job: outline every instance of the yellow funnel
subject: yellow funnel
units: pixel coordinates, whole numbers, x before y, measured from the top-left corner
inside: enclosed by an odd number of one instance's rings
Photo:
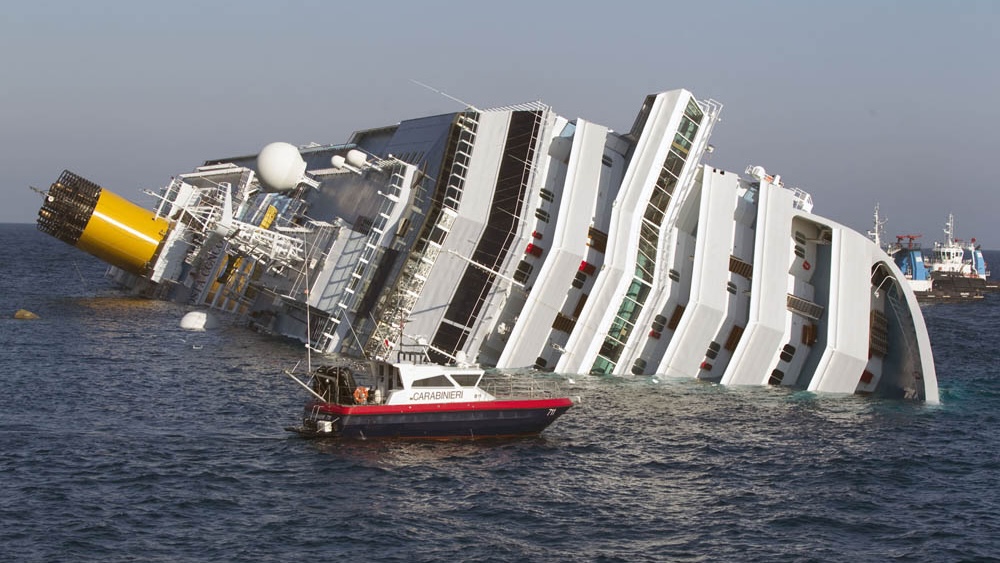
[[[168,221],[87,180],[65,170],[59,180],[51,186],[45,202],[39,212],[38,226],[40,230],[91,254],[112,265],[138,275],[143,275],[151,267],[169,227]]]

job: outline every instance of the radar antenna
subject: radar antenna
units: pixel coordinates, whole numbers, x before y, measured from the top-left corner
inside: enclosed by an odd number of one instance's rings
[[[472,104],[466,102],[460,99],[450,95],[444,92],[426,84],[414,79],[409,79],[414,83],[425,88],[443,96],[451,100],[461,104],[475,111],[479,112],[480,110]]]

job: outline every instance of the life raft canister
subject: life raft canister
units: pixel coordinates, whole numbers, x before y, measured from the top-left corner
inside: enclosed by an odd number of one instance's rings
[[[354,401],[358,404],[363,404],[367,402],[368,392],[366,388],[362,386],[358,386],[355,390],[353,394]]]
[[[811,264],[806,260],[804,260],[802,266],[803,269],[807,271],[811,269]]]

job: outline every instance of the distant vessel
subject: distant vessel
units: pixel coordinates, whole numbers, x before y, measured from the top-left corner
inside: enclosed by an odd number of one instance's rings
[[[355,132],[345,144],[296,146],[274,142],[256,154],[210,160],[192,172],[176,176],[157,195],[157,208],[147,212],[67,170],[48,191],[39,215],[38,228],[110,262],[112,278],[138,294],[234,313],[260,331],[300,338],[319,351],[385,360],[396,350],[424,339],[433,362],[447,365],[463,354],[483,366],[577,373],[698,378],[723,384],[784,386],[833,393],[878,393],[938,402],[938,389],[928,335],[915,296],[895,263],[861,234],[812,212],[812,196],[754,165],[740,175],[701,162],[723,106],[713,100],[699,100],[684,89],[648,95],[629,131],[621,133],[583,119],[567,120],[539,102],[489,109],[474,108]]]
[[[569,398],[556,396],[535,388],[517,395],[511,386],[501,398],[501,387],[495,383],[490,389],[483,381],[484,370],[475,366],[452,365],[444,366],[422,362],[423,353],[413,353],[393,363],[378,360],[348,362],[320,367],[310,374],[311,385],[286,371],[309,391],[313,397],[305,406],[301,425],[288,429],[308,437],[379,438],[460,438],[513,437],[539,434],[574,404]]]
[[[898,235],[896,243],[884,245],[884,249],[892,257],[914,291],[918,300],[926,302],[951,301],[975,301],[983,298],[985,293],[998,290],[997,284],[989,279],[990,273],[980,248],[974,237],[965,245],[954,237],[954,215],[949,213],[944,229],[945,240],[934,243],[930,256],[925,256],[918,239],[923,235],[917,234]],[[876,244],[882,246],[881,235],[885,221],[879,217],[879,210],[876,204],[874,216],[874,229],[868,233]]]

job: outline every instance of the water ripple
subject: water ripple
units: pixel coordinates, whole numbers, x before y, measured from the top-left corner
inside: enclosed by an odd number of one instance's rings
[[[296,419],[303,397],[279,372],[297,361],[301,346],[229,326],[207,333],[188,333],[176,328],[185,307],[118,296],[102,277],[102,265],[80,261],[84,284],[65,272],[80,253],[30,230],[19,234],[34,255],[51,257],[32,265],[0,244],[0,258],[26,275],[0,277],[0,310],[25,307],[42,314],[41,322],[2,322],[0,418],[0,560],[205,561],[326,559],[396,561],[720,561],[928,561],[992,560],[1000,550],[1000,497],[993,482],[1000,467],[1000,391],[993,353],[982,336],[1000,310],[997,298],[974,308],[926,307],[944,400],[940,406],[867,398],[826,396],[768,388],[727,388],[695,381],[575,377],[569,391],[580,403],[539,438],[474,442],[310,441],[289,435],[281,429]]]

